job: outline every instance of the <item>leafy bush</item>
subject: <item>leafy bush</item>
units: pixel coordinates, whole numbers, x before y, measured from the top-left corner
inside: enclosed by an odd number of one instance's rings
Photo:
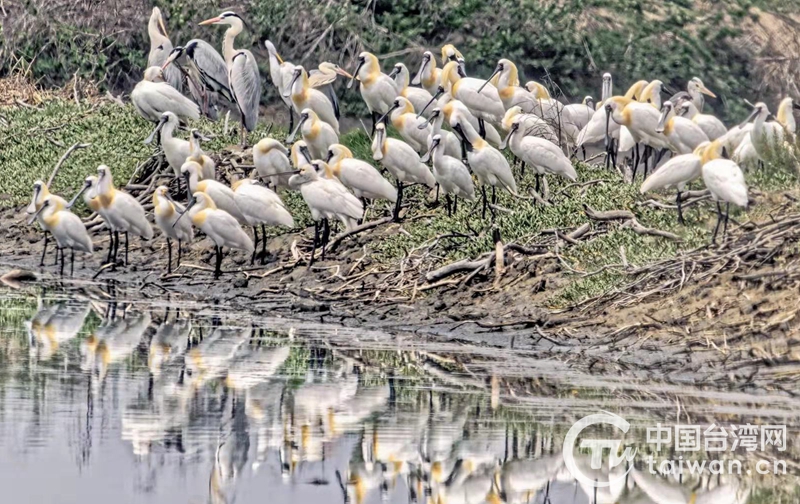
[[[287,59],[311,67],[326,59],[352,68],[355,55],[365,49],[384,57],[386,67],[402,59],[412,68],[418,66],[420,54],[427,49],[437,52],[442,43],[453,42],[465,54],[470,74],[487,75],[501,56],[516,61],[525,77],[553,83],[570,101],[587,94],[599,95],[600,75],[607,70],[613,73],[617,91],[638,79],[660,78],[674,88],[682,88],[690,77],[699,76],[722,98],[708,102],[722,118],[743,113],[738,98],[760,93],[762,82],[753,78],[753,62],[737,42],[742,33],[738,27],[751,16],[752,0],[738,0],[710,5],[693,1],[571,0],[552,2],[541,0],[495,0],[491,1],[345,0],[247,0],[238,5],[250,28],[236,39],[239,46],[253,48],[267,76],[267,57],[261,41],[270,38]],[[15,67],[27,69],[45,85],[62,85],[78,72],[81,77],[97,80],[112,90],[128,89],[139,80],[149,46],[145,27],[151,8],[133,0],[123,0],[89,10],[81,0],[37,0],[12,5],[2,27],[7,43],[0,52],[0,76]],[[169,34],[175,44],[197,36],[219,46],[224,30],[218,27],[198,27],[196,22],[219,13],[220,3],[208,0],[170,2],[159,0],[153,2],[165,12]],[[352,91],[343,98],[346,110],[360,114],[363,110],[359,95]],[[270,85],[264,102],[277,101]]]

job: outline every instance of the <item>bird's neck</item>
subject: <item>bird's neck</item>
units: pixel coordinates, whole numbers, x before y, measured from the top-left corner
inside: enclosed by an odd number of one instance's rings
[[[242,32],[242,26],[232,25],[226,30],[223,42],[223,54],[227,63],[230,64],[235,56],[236,52],[234,48],[234,40],[237,35]]]
[[[164,42],[169,40],[160,30],[158,23],[157,17],[151,15],[148,25],[148,33],[151,45],[151,51],[164,43]]]

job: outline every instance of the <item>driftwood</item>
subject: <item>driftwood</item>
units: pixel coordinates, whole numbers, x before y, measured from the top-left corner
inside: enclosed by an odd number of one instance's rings
[[[334,252],[341,242],[346,238],[388,223],[392,221],[392,215],[378,220],[364,223],[348,231],[342,232],[331,240],[327,248],[329,252]]]
[[[60,169],[64,163],[68,158],[75,150],[87,148],[91,146],[91,144],[75,143],[63,154],[57,163],[47,182],[47,186],[49,187]]]

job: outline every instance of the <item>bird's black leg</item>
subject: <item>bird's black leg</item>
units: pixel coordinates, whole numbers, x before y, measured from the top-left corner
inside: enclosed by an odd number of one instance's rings
[[[492,204],[496,204],[497,203],[496,192],[496,186],[492,186]]]
[[[454,214],[457,213],[457,207],[458,197],[456,196],[454,196],[453,201],[453,212]]]
[[[178,240],[178,255],[176,267],[176,268],[181,266],[180,265],[182,254],[182,241],[180,240]]]
[[[126,245],[125,250],[125,266],[128,266],[128,262],[129,242],[128,233],[126,230],[125,235],[126,240],[125,245]]]
[[[172,243],[169,237],[166,240],[168,247],[168,274],[170,274],[172,270],[171,271],[172,255]]]
[[[119,245],[119,233],[118,231],[114,231],[114,244],[112,260],[115,265],[116,265]]]
[[[49,241],[49,233],[48,231],[44,231],[44,237],[45,239],[42,253],[40,261],[39,266],[44,266],[44,261],[46,254],[47,248]]]
[[[723,232],[723,243],[726,239],[727,235],[727,230],[729,218],[730,206],[730,202],[726,203],[726,208],[724,225]]]
[[[253,225],[254,241],[254,247],[253,251],[251,255],[251,264],[252,266],[255,262],[256,250],[258,246],[259,241],[257,227]]]
[[[486,139],[486,133],[485,122],[484,120],[479,118],[478,120],[479,128],[479,134],[482,139]]]
[[[631,182],[633,183],[635,181],[637,169],[640,161],[639,143],[635,143],[634,153],[634,157],[632,174],[632,178]]]
[[[452,216],[452,201],[449,194],[445,194],[447,212],[448,216]]]
[[[266,256],[267,255],[266,250],[266,228],[264,224],[261,225],[262,237],[262,242],[261,261],[261,265],[265,264]]]
[[[59,248],[59,249],[61,253],[61,259],[60,276],[62,276],[63,278],[65,263],[65,253],[63,249]]]
[[[680,190],[677,191],[677,196],[676,200],[678,215],[678,220],[681,225],[685,225],[685,221],[682,214],[682,194]]]
[[[435,199],[434,203],[438,203],[439,199],[440,186],[438,182],[436,184],[436,188]]]
[[[721,208],[719,203],[717,200],[716,204],[717,214],[718,217],[712,237],[712,244],[716,244],[716,239],[718,231],[722,218]]]
[[[311,256],[309,262],[308,268],[310,268],[313,264],[319,237],[319,231],[320,223],[315,220],[314,227],[314,236],[313,240]]]
[[[221,265],[223,256],[222,253],[222,247],[216,245],[216,262],[215,269],[214,278],[217,279],[221,276]]]
[[[323,231],[321,240],[322,244],[322,260],[325,260],[326,250],[327,244],[329,240],[330,234],[330,225],[327,218],[323,220]]]
[[[482,219],[485,219],[485,215],[487,207],[487,197],[486,192],[485,185],[481,186],[483,204],[482,207]]]
[[[540,174],[537,172],[535,175],[535,191],[540,194]]]
[[[648,162],[650,158],[652,155],[652,149],[650,146],[646,146],[645,149],[644,158],[644,162],[643,179],[647,177],[648,173]]]
[[[397,199],[394,211],[393,220],[398,223],[400,219],[399,215],[401,207],[403,188],[403,183],[398,178],[397,183]]]
[[[294,129],[294,117],[293,108],[290,104],[289,109],[290,123],[289,127],[289,131],[292,132]]]
[[[71,277],[74,276],[74,264],[75,256],[74,249],[71,249],[71,262],[70,275]]]
[[[380,118],[380,114],[377,113],[373,111],[371,114],[372,122],[371,137],[374,137],[376,131],[376,127],[378,119]]]

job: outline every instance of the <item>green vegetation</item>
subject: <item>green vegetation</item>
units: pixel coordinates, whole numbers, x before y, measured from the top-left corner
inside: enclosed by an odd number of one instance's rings
[[[699,75],[721,98],[708,103],[723,117],[743,115],[741,97],[752,97],[758,93],[777,94],[785,91],[781,76],[759,70],[766,64],[748,37],[746,22],[757,18],[755,7],[783,11],[790,8],[785,0],[740,0],[710,4],[684,0],[634,2],[629,0],[567,0],[559,3],[540,0],[454,1],[368,0],[248,0],[236,6],[248,23],[248,29],[237,38],[237,45],[254,50],[266,79],[268,62],[261,40],[271,39],[286,59],[310,67],[328,59],[350,68],[361,49],[383,56],[385,68],[402,59],[414,72],[424,49],[437,52],[444,43],[454,43],[466,57],[470,75],[487,75],[501,56],[517,62],[524,78],[544,81],[574,102],[587,94],[598,95],[602,72],[612,72],[618,90],[641,78],[659,78],[674,88],[683,88],[690,77]],[[4,29],[5,46],[0,52],[0,76],[29,67],[32,77],[46,86],[66,84],[77,74],[113,90],[130,89],[140,78],[149,48],[146,25],[151,9],[142,3],[125,0],[86,11],[78,0],[68,0],[54,4],[25,3],[14,5]],[[199,36],[219,47],[224,28],[196,26],[198,22],[219,13],[220,3],[208,0],[198,2],[154,0],[166,15],[168,32],[175,45]],[[345,110],[363,113],[363,105],[356,92],[343,95]],[[271,86],[266,86],[264,104],[277,101]]]
[[[497,212],[496,224],[504,241],[525,244],[551,240],[552,230],[569,231],[587,222],[584,205],[599,210],[630,209],[642,225],[676,234],[683,240],[679,243],[657,237],[637,234],[631,228],[610,224],[610,231],[574,246],[564,247],[560,256],[578,272],[593,272],[608,265],[621,263],[621,247],[630,265],[642,265],[706,243],[715,217],[707,204],[695,205],[685,210],[688,226],[678,225],[675,211],[659,209],[641,204],[649,198],[639,194],[638,185],[626,184],[616,172],[578,163],[579,182],[574,184],[557,177],[548,177],[551,206],[538,205],[531,199],[518,199],[498,191],[498,205],[511,212]],[[74,153],[61,168],[53,184],[53,191],[68,196],[74,193],[87,175],[95,172],[97,165],[104,163],[112,167],[118,184],[125,184],[137,166],[154,154],[156,147],[142,144],[152,127],[130,108],[106,102],[92,106],[57,99],[43,103],[40,109],[12,108],[1,111],[8,122],[0,138],[0,188],[8,195],[2,206],[26,204],[30,197],[30,188],[36,179],[46,180],[66,148],[74,142],[89,142],[91,147]],[[447,234],[430,251],[438,263],[477,256],[493,248],[489,220],[481,218],[480,202],[459,201],[457,213],[447,217],[443,197],[438,206],[433,204],[433,194],[418,186],[405,191],[405,199],[411,206],[409,217],[401,226],[406,233],[391,231],[370,242],[369,247],[377,261],[396,262],[414,249],[429,246],[439,237]],[[751,169],[747,175],[750,186],[765,191],[778,191],[796,187],[798,180],[795,158],[786,149],[775,149],[764,169]],[[608,269],[598,274],[574,279],[551,301],[555,305],[565,305],[599,293],[619,283],[622,274],[614,269]],[[197,125],[215,138],[203,146],[208,152],[219,153],[238,139],[234,130],[225,137],[222,123],[203,122]],[[343,135],[341,141],[352,149],[357,158],[371,160],[370,140],[359,128]],[[300,229],[311,224],[310,215],[299,193],[284,190],[282,194]],[[533,175],[529,169],[522,178],[517,174],[520,195],[528,197],[535,186]],[[266,135],[269,126],[262,123],[249,139],[253,142]],[[765,216],[772,207],[766,204],[749,209],[758,216]],[[286,133],[281,127],[272,127],[269,135],[282,139]],[[375,219],[384,209],[379,205],[370,216]]]

